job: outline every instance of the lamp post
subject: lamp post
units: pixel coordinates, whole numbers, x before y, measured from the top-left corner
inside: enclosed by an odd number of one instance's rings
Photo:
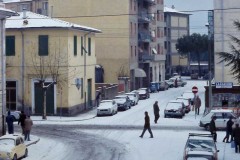
[[[208,86],[209,85],[208,93],[208,97],[209,101],[208,99],[208,105],[210,106],[208,106],[211,111],[212,107],[212,84],[211,79],[212,81],[211,77],[212,79],[211,64],[211,32],[209,23],[208,23],[205,25],[208,29],[208,54],[209,58],[208,63],[209,76],[209,80],[208,84],[209,82]]]

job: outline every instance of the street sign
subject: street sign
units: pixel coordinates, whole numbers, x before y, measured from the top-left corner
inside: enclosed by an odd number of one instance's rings
[[[195,86],[192,87],[192,91],[195,95],[198,91],[198,88]]]
[[[233,82],[216,82],[215,84],[216,88],[232,88],[233,86]]]

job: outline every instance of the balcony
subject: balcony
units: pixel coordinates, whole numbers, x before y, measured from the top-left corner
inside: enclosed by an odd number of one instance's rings
[[[144,12],[140,12],[138,15],[138,19],[139,23],[150,23],[152,19],[152,17],[147,14],[149,13]]]
[[[139,54],[139,62],[143,62],[142,63],[146,62],[150,62],[154,60],[154,56],[152,55],[147,54],[149,53],[141,53],[143,54]]]
[[[150,43],[152,40],[152,35],[151,37],[150,33],[139,33],[138,36],[138,41],[141,42],[146,42]]]
[[[153,55],[153,61],[165,61],[166,59],[166,55],[156,54],[157,55]]]
[[[143,1],[148,3],[152,5],[155,5],[156,4],[155,0],[143,0]]]

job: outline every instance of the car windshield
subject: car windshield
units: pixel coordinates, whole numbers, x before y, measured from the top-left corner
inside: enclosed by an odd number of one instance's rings
[[[214,160],[213,156],[207,155],[188,155],[187,158],[187,160]]]
[[[181,103],[177,103],[171,102],[167,104],[166,108],[169,109],[177,109],[181,108]]]
[[[197,148],[211,149],[214,148],[215,145],[214,144],[213,139],[212,141],[210,140],[193,139],[189,139],[187,146],[187,147],[192,149]]]
[[[14,141],[15,143],[14,139],[6,138],[2,139],[0,139],[0,145],[14,145],[15,144]]]
[[[183,104],[185,105],[190,105],[187,103],[189,103],[187,99],[177,99],[177,101],[185,103]]]

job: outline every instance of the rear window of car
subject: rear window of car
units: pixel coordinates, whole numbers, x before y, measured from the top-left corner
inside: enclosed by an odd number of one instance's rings
[[[190,148],[194,149],[195,148],[200,148],[209,149],[207,148],[211,149],[215,147],[215,145],[213,141],[214,140],[208,140],[194,139],[189,139],[188,142],[187,147]]]
[[[182,107],[181,104],[182,103],[171,103],[171,102],[167,104],[166,108],[177,109]]]
[[[0,139],[0,145],[10,145],[8,144],[12,145],[15,145],[15,140],[14,139],[6,138],[4,139]]]

